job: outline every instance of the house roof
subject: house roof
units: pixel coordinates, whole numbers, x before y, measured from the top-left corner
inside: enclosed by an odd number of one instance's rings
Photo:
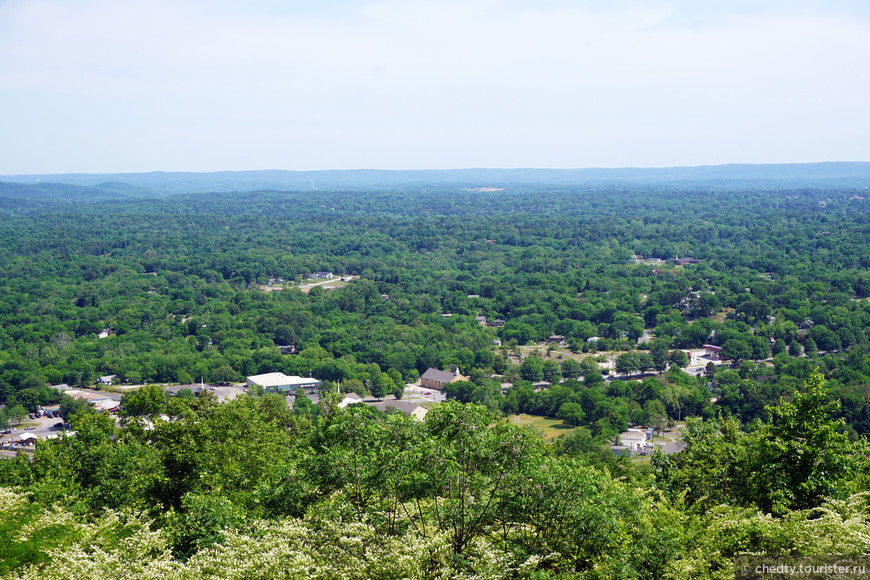
[[[620,433],[620,440],[638,440],[642,441],[646,439],[646,435],[644,433],[636,431],[628,431]]]
[[[454,373],[443,371],[433,368],[429,368],[420,378],[434,381],[439,382],[449,382],[453,380],[456,376]]]
[[[362,402],[362,398],[355,393],[346,393],[342,401],[338,405],[339,408],[344,408],[351,404]]]
[[[392,408],[400,410],[406,415],[411,416],[415,416],[422,419],[428,411],[426,408],[416,403],[399,400],[384,400],[374,405],[375,408],[382,412],[388,408]]]
[[[116,411],[119,409],[120,403],[111,399],[102,399],[98,400],[91,401],[92,406],[99,411]]]
[[[384,400],[373,405],[377,408],[382,411],[389,407],[396,408],[405,411],[412,411],[421,405],[409,401],[397,400]]]
[[[74,389],[68,389],[66,394],[76,399],[83,399],[89,401],[112,399],[112,397],[108,396],[105,392],[89,391]]]

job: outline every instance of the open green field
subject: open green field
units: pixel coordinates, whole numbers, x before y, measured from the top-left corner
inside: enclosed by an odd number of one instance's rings
[[[529,425],[541,432],[546,440],[551,441],[562,435],[566,435],[571,433],[577,428],[572,428],[567,426],[560,420],[525,414],[511,415],[509,419],[512,423],[519,425]]]

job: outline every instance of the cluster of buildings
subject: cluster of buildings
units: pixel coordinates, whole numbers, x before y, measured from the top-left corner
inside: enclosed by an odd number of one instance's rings
[[[119,410],[120,402],[117,397],[105,392],[71,388],[66,384],[51,386],[55,389],[76,399],[84,400],[91,404],[97,412],[116,412]],[[111,384],[116,375],[108,375],[99,378],[98,383],[104,385]]]
[[[654,447],[653,440],[654,431],[651,427],[647,429],[631,429],[620,434],[619,439],[619,444],[612,445],[611,449],[614,454],[618,456],[647,455],[651,454]]]
[[[321,380],[287,375],[281,372],[272,372],[246,377],[246,388],[259,387],[265,392],[295,395],[300,388],[308,395],[315,395],[321,387]],[[617,456],[650,455],[657,446],[653,442],[654,432],[652,428],[644,429],[631,429],[620,434],[619,439],[610,449]],[[71,388],[66,384],[53,387],[75,398],[86,400],[100,412],[117,412],[120,405],[117,394]],[[420,390],[429,389],[442,392],[448,384],[469,379],[460,374],[459,370],[445,371],[430,367],[419,379]],[[422,421],[428,412],[426,407],[413,401],[413,395],[410,400],[386,399],[369,404],[382,412],[398,411]],[[60,436],[57,432],[39,435],[29,431],[29,426],[27,431],[17,434],[8,442],[17,448],[33,446],[41,438],[54,438]],[[168,395],[175,396],[183,389],[189,389],[197,396],[206,391],[213,391],[217,388],[208,384],[169,386],[165,390]],[[341,408],[365,402],[361,396],[349,392],[337,406]],[[665,453],[673,453],[680,450],[682,443],[670,442],[660,446]],[[712,345],[705,345],[708,355],[716,355],[719,348]],[[49,417],[56,416],[57,409],[49,409],[44,415]],[[562,337],[552,336],[549,342],[555,342]],[[240,393],[247,389],[238,387],[231,387]],[[223,395],[224,399],[233,397]]]
[[[685,443],[680,440],[655,443],[653,441],[654,432],[653,428],[642,429],[632,428],[620,434],[618,444],[611,445],[611,450],[614,455],[630,457],[634,455],[649,456],[657,448],[663,453],[667,455],[679,452],[685,448]]]
[[[700,260],[690,257],[685,257],[681,258],[676,255],[673,259],[667,260],[660,258],[647,258],[642,255],[636,254],[632,256],[632,261],[638,264],[642,263],[647,264],[663,263],[668,261],[677,266],[700,263]]]

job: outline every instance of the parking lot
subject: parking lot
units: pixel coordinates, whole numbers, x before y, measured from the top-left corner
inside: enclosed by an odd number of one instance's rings
[[[21,434],[30,433],[35,435],[40,441],[51,435],[59,433],[62,429],[56,425],[63,422],[61,418],[38,417],[33,419],[26,418],[20,425],[11,429],[11,433],[0,436],[0,448],[9,451],[16,451],[19,449],[33,449],[33,445],[24,445],[13,443]]]
[[[426,388],[415,384],[408,384],[405,389],[403,399],[412,402],[418,403],[431,402],[438,403],[446,401],[447,397],[442,391],[434,390],[430,388]]]

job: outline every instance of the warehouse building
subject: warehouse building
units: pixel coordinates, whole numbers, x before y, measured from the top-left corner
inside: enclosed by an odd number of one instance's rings
[[[259,385],[267,392],[295,392],[299,387],[309,393],[313,392],[319,388],[321,383],[317,380],[312,378],[304,378],[296,376],[288,376],[280,372],[275,372],[247,377],[247,385],[250,387],[255,385]]]

